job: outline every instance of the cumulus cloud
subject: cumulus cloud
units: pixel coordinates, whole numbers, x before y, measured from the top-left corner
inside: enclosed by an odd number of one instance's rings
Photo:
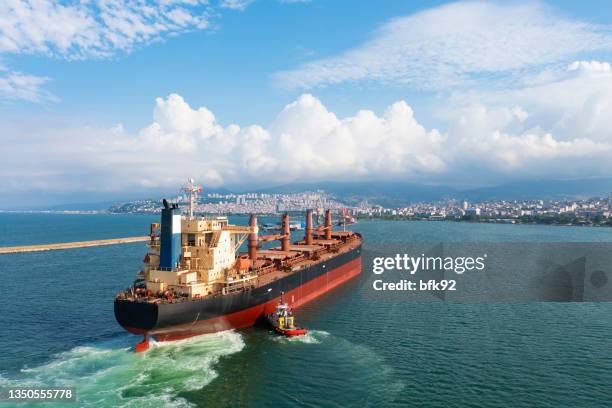
[[[22,131],[26,135],[5,140],[9,164],[0,169],[0,176],[10,177],[12,185],[4,185],[8,188],[44,184],[51,189],[79,189],[93,186],[114,191],[126,189],[176,186],[189,176],[195,176],[207,185],[286,182],[297,180],[351,179],[356,175],[364,176],[390,174],[411,176],[445,171],[444,164],[436,155],[444,139],[436,130],[427,130],[417,122],[410,107],[404,102],[393,103],[380,117],[371,111],[364,110],[351,117],[339,118],[312,95],[306,94],[286,106],[268,127],[253,125],[242,128],[234,124],[224,126],[218,123],[213,113],[205,108],[194,109],[179,95],[173,94],[156,100],[152,123],[135,134],[129,134],[120,124],[108,130],[98,129],[45,129]],[[32,151],[38,152],[42,157],[34,159]]]
[[[528,113],[519,108],[492,108],[481,105],[472,105],[459,111],[448,132],[448,149],[446,157],[451,164],[455,176],[448,179],[457,182],[463,181],[481,183],[498,183],[502,181],[549,178],[568,178],[602,176],[609,175],[612,167],[606,158],[612,153],[612,138],[600,141],[579,135],[573,137],[563,138],[549,130],[533,124],[533,118],[527,118]],[[534,112],[536,118],[540,116],[540,112]]]
[[[277,73],[273,78],[286,87],[304,89],[347,82],[365,81],[387,84],[401,84],[428,90],[443,90],[451,87],[486,83],[490,85],[513,81],[545,66],[555,65],[574,57],[598,51],[612,50],[612,32],[610,28],[571,19],[558,15],[548,7],[538,3],[512,4],[473,2],[461,2],[434,8],[408,16],[394,19],[377,30],[368,41],[339,55],[309,62],[293,70]]]
[[[339,118],[331,112],[317,99],[311,95],[305,94],[285,107],[268,129],[269,136],[258,146],[270,159],[275,161],[275,166],[260,170],[267,178],[280,173],[284,181],[312,179],[349,179],[355,176],[366,176],[383,173],[412,175],[443,170],[443,164],[437,160],[426,160],[427,156],[441,143],[441,135],[435,130],[427,131],[414,117],[412,109],[403,101],[393,104],[380,117],[370,110],[364,110],[351,117]]]
[[[0,170],[5,191],[35,188],[66,191],[95,190],[121,191],[129,189],[171,188],[181,184],[185,178],[193,176],[206,185],[258,185],[298,181],[376,179],[400,179],[417,181],[479,185],[513,180],[609,176],[612,171],[612,123],[612,73],[603,62],[571,63],[558,80],[511,91],[477,95],[474,102],[450,105],[442,116],[439,129],[427,129],[406,101],[395,102],[381,113],[365,109],[346,117],[339,117],[311,94],[305,94],[285,106],[267,127],[256,124],[244,127],[220,124],[211,110],[191,107],[181,96],[174,94],[156,100],[151,124],[132,134],[119,125],[111,129],[33,129],[22,124],[15,133],[2,124],[4,164]]]
[[[452,120],[460,110],[458,106],[474,105],[495,106],[519,106],[529,114],[524,120],[524,127],[545,129],[554,134],[557,140],[567,141],[579,138],[587,138],[599,142],[610,141],[612,128],[609,119],[612,115],[612,71],[609,63],[594,61],[575,61],[558,70],[547,70],[542,74],[537,74],[536,79],[524,86],[514,89],[472,91],[468,93],[458,92],[447,100],[447,110],[443,116],[445,120]]]

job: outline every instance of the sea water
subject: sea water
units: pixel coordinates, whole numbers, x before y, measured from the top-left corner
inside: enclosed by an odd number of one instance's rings
[[[462,407],[467,406],[608,407],[612,398],[610,343],[612,336],[612,306],[608,303],[584,303],[466,304],[446,302],[374,302],[366,294],[367,264],[362,276],[302,307],[298,314],[299,322],[311,330],[307,337],[288,339],[272,335],[264,326],[208,335],[171,343],[154,343],[148,352],[136,355],[132,348],[141,338],[126,333],[115,321],[113,313],[114,294],[129,284],[140,267],[147,247],[141,243],[23,254],[0,255],[0,387],[75,387],[79,407],[242,406],[372,406]],[[600,228],[437,222],[364,221],[352,227],[364,235],[364,249],[388,242],[612,242],[612,229]],[[0,214],[0,246],[99,239],[147,234],[149,223],[158,221],[156,216],[120,215]],[[246,217],[236,217],[235,222],[246,223]]]

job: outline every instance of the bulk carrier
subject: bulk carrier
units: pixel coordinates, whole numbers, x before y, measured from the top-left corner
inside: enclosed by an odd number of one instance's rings
[[[332,231],[331,211],[326,209],[324,225],[313,226],[312,210],[307,210],[304,239],[295,242],[291,241],[289,214],[283,214],[279,234],[260,235],[256,216],[251,214],[248,226],[231,225],[226,217],[194,217],[194,207],[197,193],[202,190],[191,182],[186,189],[189,194],[189,213],[183,216],[179,207],[164,200],[164,206],[161,211],[161,224],[151,224],[149,250],[144,259],[144,267],[137,275],[133,285],[116,295],[113,311],[119,324],[127,331],[144,336],[144,340],[136,346],[137,351],[147,350],[149,335],[160,341],[178,340],[197,335],[251,326],[259,319],[273,313],[282,296],[291,307],[297,308],[358,275],[362,271],[361,251],[362,239],[360,234],[348,230]],[[264,242],[280,241],[278,246],[260,249]],[[248,241],[248,252],[240,253],[239,248]]]

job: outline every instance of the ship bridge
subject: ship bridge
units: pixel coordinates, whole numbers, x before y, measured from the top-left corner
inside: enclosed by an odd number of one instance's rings
[[[151,237],[150,252],[145,258],[145,269],[143,275],[148,290],[156,294],[168,291],[190,297],[200,297],[230,290],[235,290],[237,286],[246,287],[253,285],[257,274],[241,272],[234,267],[236,262],[236,252],[252,231],[251,227],[230,225],[226,217],[205,218],[207,217],[180,216],[180,211],[176,205],[166,205],[162,212],[162,223],[151,225]]]

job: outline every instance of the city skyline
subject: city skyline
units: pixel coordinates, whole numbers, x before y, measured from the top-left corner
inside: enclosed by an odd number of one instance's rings
[[[431,220],[474,220],[515,221],[525,217],[531,219],[538,217],[546,218],[564,216],[570,219],[583,219],[587,220],[600,219],[610,224],[612,212],[612,193],[602,197],[591,197],[583,199],[543,199],[539,198],[506,200],[496,199],[470,201],[466,200],[450,199],[431,201],[413,201],[403,206],[391,207],[369,202],[365,197],[356,204],[350,204],[341,197],[320,190],[295,193],[258,193],[254,192],[236,193],[211,193],[198,195],[194,211],[201,214],[246,214],[277,215],[286,212],[303,212],[310,208],[320,213],[327,209],[337,212],[348,211],[354,215],[367,216],[395,216]],[[156,213],[160,211],[159,200],[144,200],[113,206],[107,211],[121,213]],[[181,194],[169,200],[183,205],[186,211],[189,201],[187,194]]]

